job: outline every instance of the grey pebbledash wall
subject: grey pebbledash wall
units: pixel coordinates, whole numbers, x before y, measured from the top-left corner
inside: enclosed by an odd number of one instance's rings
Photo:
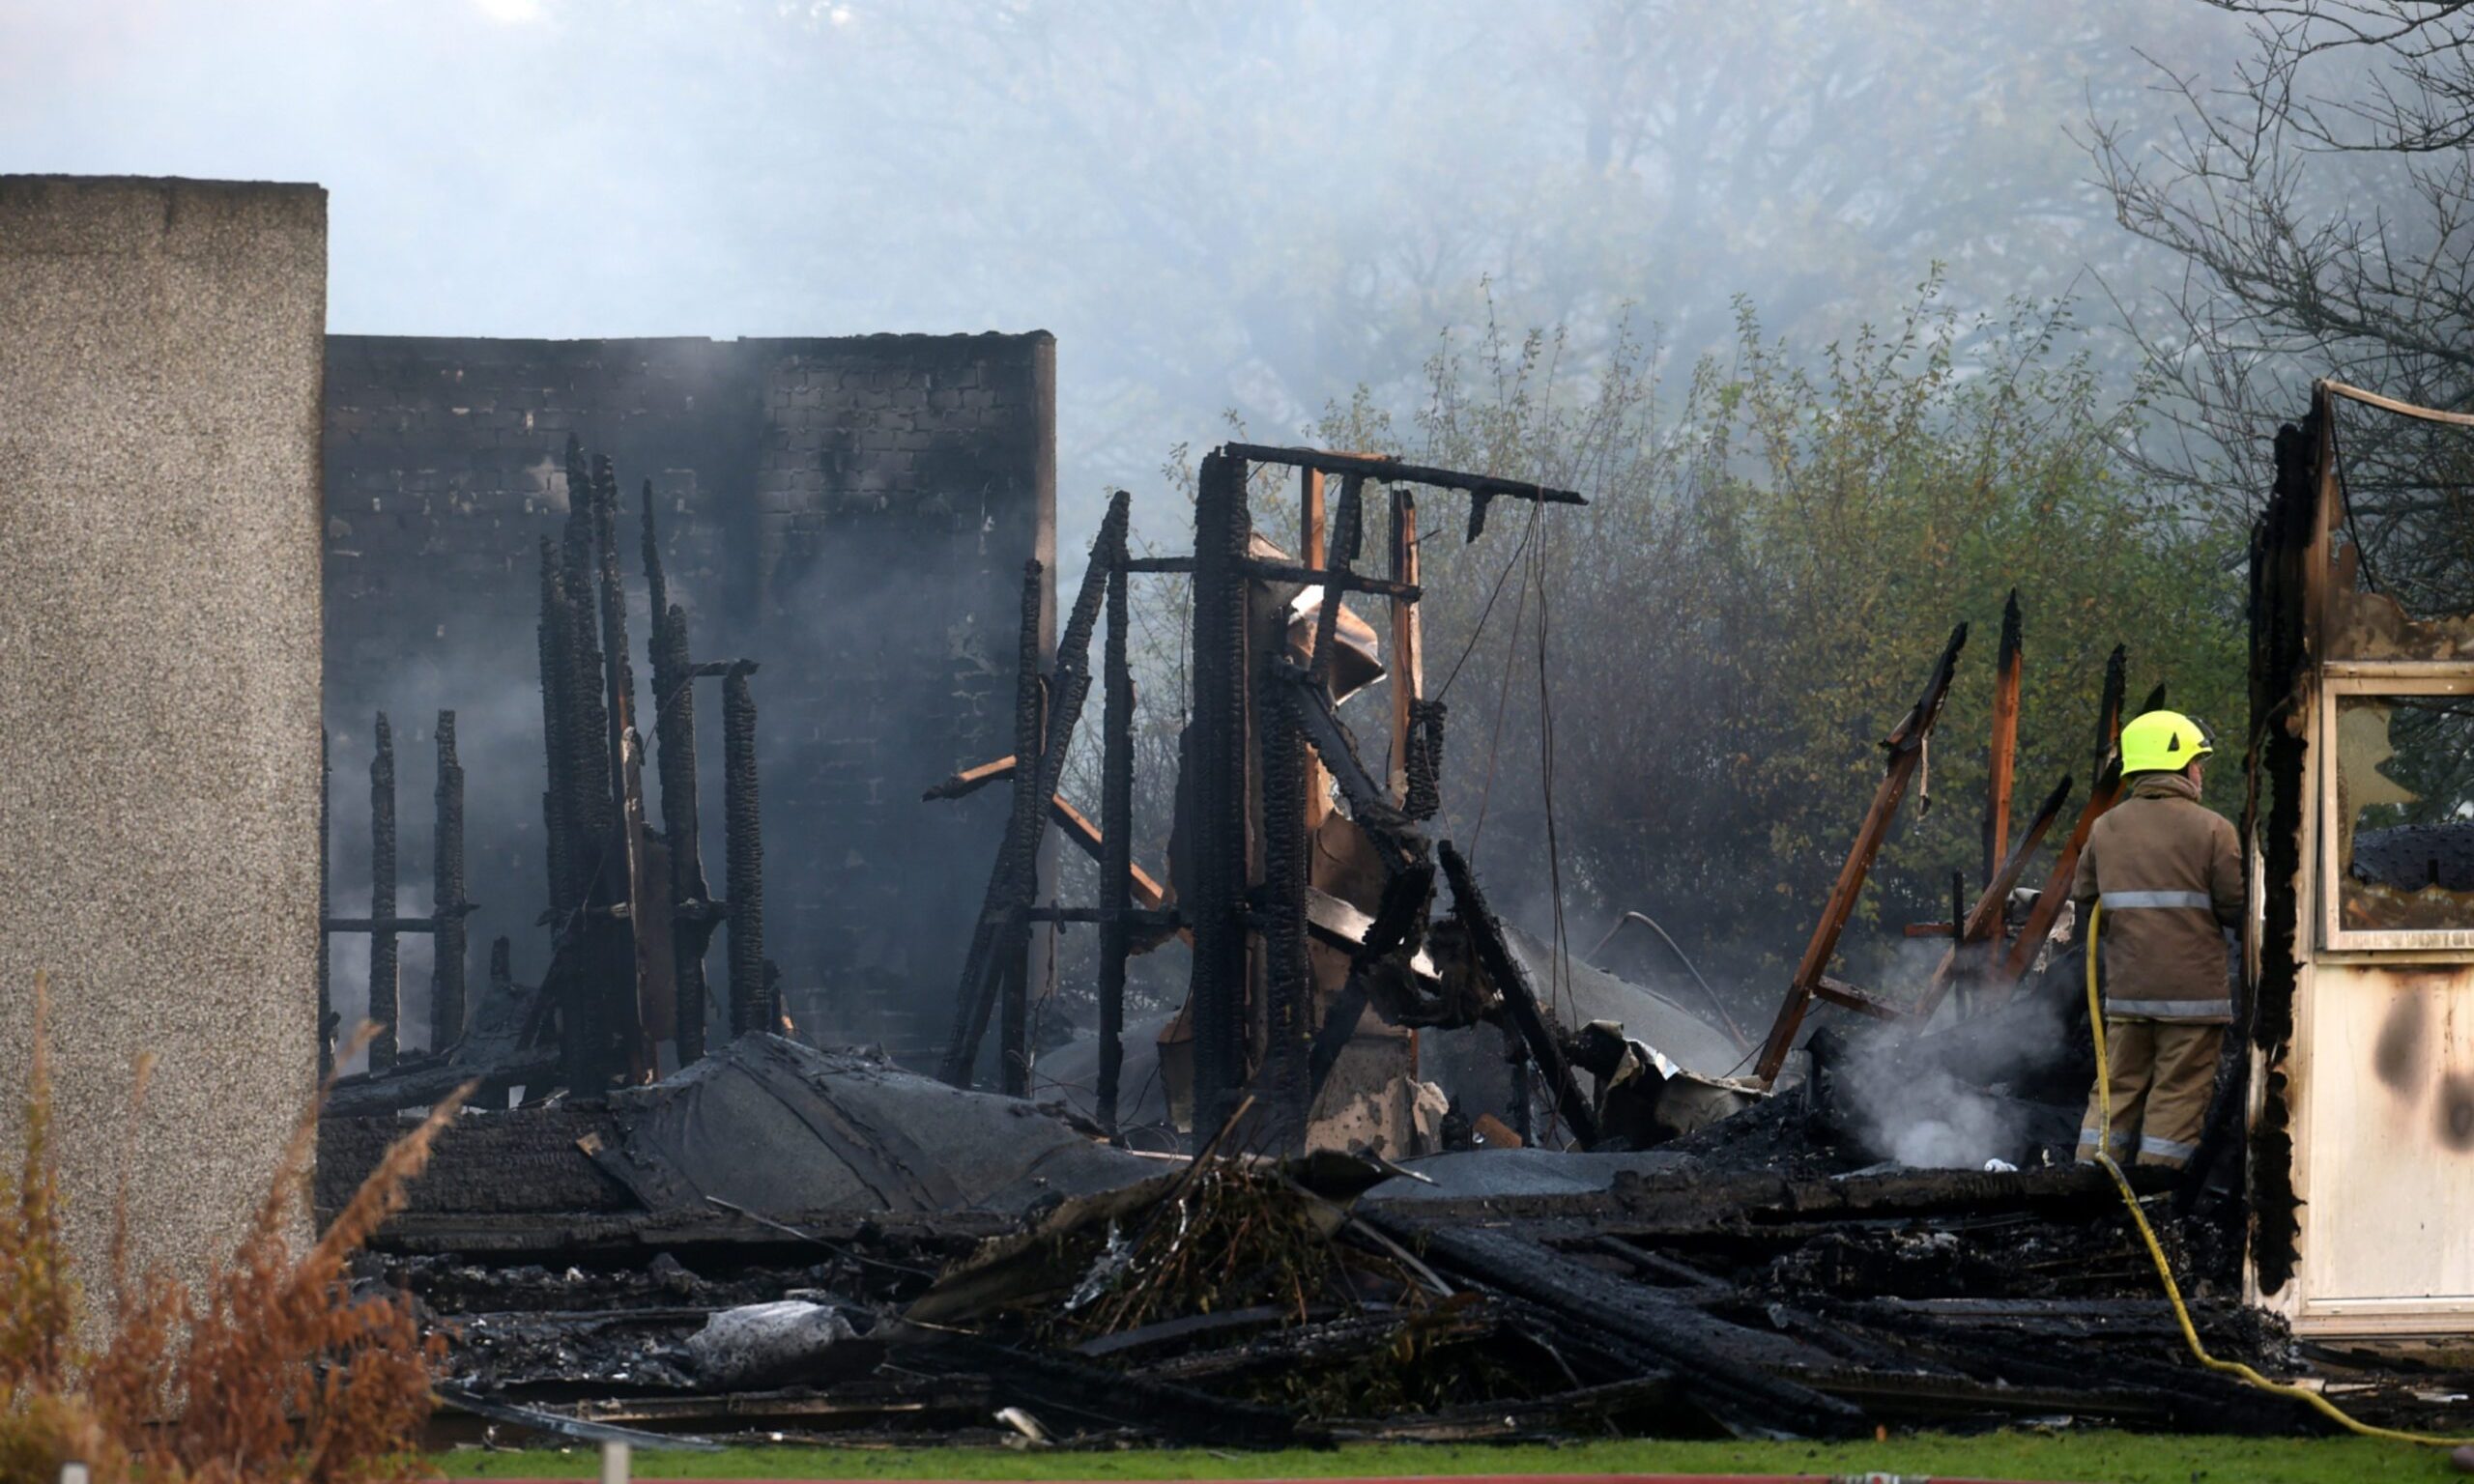
[[[230,1255],[266,1192],[313,1090],[317,733],[319,699],[319,399],[325,307],[326,194],[316,186],[0,176],[0,1149],[14,1161],[38,971],[49,974],[56,1139],[72,1254],[95,1314],[109,1312],[107,1247],[116,1189],[125,1178],[131,1218],[130,1271],[161,1263],[194,1280]],[[131,1118],[132,1072],[143,1053],[160,1058],[144,1109]]]
[[[640,701],[650,727],[638,498],[649,478],[671,593],[689,613],[695,658],[756,660],[765,855],[766,943],[802,1028],[835,1040],[881,1042],[915,1059],[939,1038],[1006,807],[1001,787],[955,804],[922,805],[919,790],[956,768],[1010,753],[1014,654],[1023,560],[1036,556],[1054,571],[1054,340],[1037,332],[1015,335],[537,341],[331,335],[326,376],[326,719],[333,735],[334,911],[351,914],[367,901],[370,719],[387,709],[396,736],[402,912],[427,912],[434,713],[454,708],[467,786],[473,985],[482,985],[490,938],[510,936],[517,979],[533,980],[548,957],[540,795],[544,776],[535,653],[538,543],[565,515],[563,446],[570,432],[617,464]],[[697,696],[707,873],[721,893],[719,695]],[[425,940],[405,939],[401,988],[406,1046],[426,1043],[429,964]],[[365,939],[334,942],[337,1011],[356,1019],[366,990]],[[720,942],[709,963],[717,994],[724,986]]]

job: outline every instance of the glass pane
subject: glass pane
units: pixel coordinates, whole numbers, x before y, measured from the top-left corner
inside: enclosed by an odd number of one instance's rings
[[[2345,407],[2340,414],[2341,525],[2332,543],[2329,652],[2332,658],[2376,660],[2466,658],[2474,655],[2474,431]]]
[[[2336,759],[2340,922],[2345,930],[2384,931],[2474,928],[2474,698],[2451,696],[2338,698]]]

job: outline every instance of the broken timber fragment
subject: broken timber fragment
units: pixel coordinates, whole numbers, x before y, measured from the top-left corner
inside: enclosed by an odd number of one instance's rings
[[[396,839],[396,787],[393,746],[388,719],[383,712],[376,714],[374,726],[375,749],[369,773],[372,813],[371,936],[366,1017],[378,1027],[367,1047],[367,1066],[373,1073],[392,1069],[398,1057],[399,982],[397,939],[393,920],[397,914]]]
[[[434,730],[437,756],[433,849],[433,913],[435,924],[430,1049],[442,1053],[462,1036],[466,1019],[466,917],[474,908],[465,899],[466,884],[464,825],[465,777],[457,756],[454,711],[439,710]]]
[[[2018,592],[2014,586],[2006,600],[1996,666],[1982,861],[1983,879],[1990,884],[2009,855],[2009,833],[2020,715],[2023,663],[2022,623]]]
[[[1855,838],[1756,1065],[1755,1074],[1763,1084],[1774,1082],[1821,983],[1909,783],[1919,765],[1923,749],[1946,699],[1969,627],[1963,622],[1953,630],[1916,703],[1882,744],[1888,755],[1884,778]]]
[[[2067,899],[2078,863],[2096,819],[2118,800],[2122,785],[2116,745],[2123,719],[2125,651],[2118,645],[2109,658],[2100,705],[2096,751],[2097,782],[2057,857],[2052,870],[2002,960],[1990,973],[1996,983],[2013,983],[2025,976],[2052,931]],[[2161,691],[2152,697],[2149,710],[2161,703]]]
[[[1061,794],[1050,795],[1050,817],[1064,833],[1064,837],[1095,861],[1107,865],[1107,834]],[[1010,755],[956,774],[923,791],[923,802],[955,799],[967,796],[992,784],[1013,779],[1016,759]],[[1165,889],[1148,870],[1128,860],[1126,876],[1136,905],[1154,910],[1166,906]]]
[[[759,783],[755,743],[756,710],[748,678],[757,666],[741,660],[727,668],[723,687],[725,862],[728,914],[730,1019],[734,1037],[771,1027],[770,997],[764,975],[762,906],[762,847],[759,813]]]
[[[2072,780],[2065,776],[2048,796],[2018,843],[1994,873],[1958,930],[1952,944],[1936,966],[1913,1013],[1919,1019],[1932,1015],[1963,972],[1963,960],[1973,956],[1979,945],[1999,946],[1999,929],[2010,894],[2063,806],[2072,787]]]
[[[1112,1135],[1117,1131],[1119,1086],[1123,1057],[1124,996],[1130,942],[1127,915],[1135,878],[1141,874],[1132,859],[1134,764],[1133,756],[1134,693],[1129,658],[1130,610],[1127,535],[1121,527],[1106,553],[1108,562],[1103,673],[1102,826],[1096,842],[1100,870],[1099,1061],[1098,1116],[1103,1129]],[[1151,882],[1146,906],[1156,911],[1164,905],[1165,893]],[[1051,794],[1051,807],[1071,810]]]
[[[1780,1336],[1729,1324],[1667,1290],[1623,1281],[1588,1264],[1501,1228],[1398,1222],[1387,1214],[1374,1219],[1443,1270],[1539,1304],[1584,1330],[1653,1355],[1670,1367],[1679,1389],[1723,1423],[1815,1437],[1857,1436],[1872,1430],[1860,1409],[1771,1372],[1794,1363],[1804,1348]]]

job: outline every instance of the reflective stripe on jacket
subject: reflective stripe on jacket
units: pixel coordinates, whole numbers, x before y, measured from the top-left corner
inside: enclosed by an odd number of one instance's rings
[[[2236,831],[2228,820],[2198,803],[2198,788],[2179,774],[2148,774],[2135,780],[2129,797],[2096,820],[2077,866],[2072,891],[2084,923],[2090,900],[2101,905],[2105,1008],[2109,1015],[2168,1021],[2220,1022],[2231,1019],[2226,943],[2221,929],[2242,922],[2243,875]]]

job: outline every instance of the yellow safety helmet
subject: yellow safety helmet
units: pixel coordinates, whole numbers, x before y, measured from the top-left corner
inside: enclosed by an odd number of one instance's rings
[[[2194,760],[2213,754],[2213,740],[2203,725],[2178,712],[2160,710],[2142,714],[2125,725],[2120,735],[2122,773],[2179,772]]]

